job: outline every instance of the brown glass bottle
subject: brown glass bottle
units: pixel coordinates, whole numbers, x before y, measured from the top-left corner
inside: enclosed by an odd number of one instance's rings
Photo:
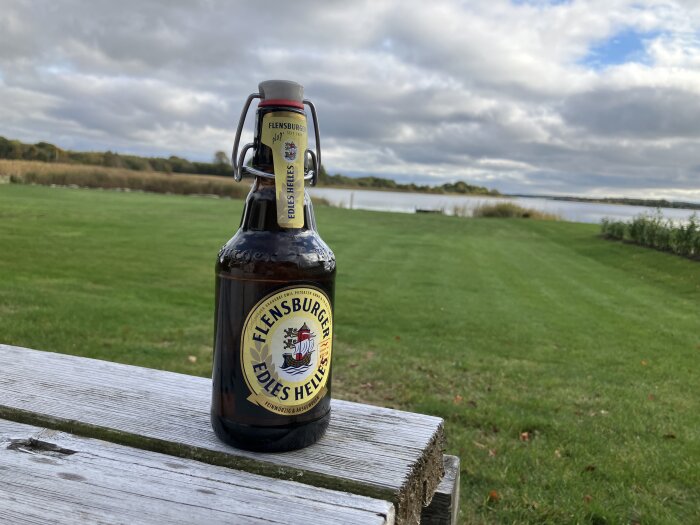
[[[326,376],[324,393],[311,408],[300,413],[288,414],[268,410],[263,403],[251,401],[251,382],[257,379],[246,374],[242,353],[247,342],[242,340],[248,318],[266,299],[286,290],[311,289],[330,301],[331,311],[326,314],[331,323],[336,265],[333,253],[317,233],[312,204],[308,194],[304,191],[303,228],[285,228],[278,225],[275,180],[257,176],[246,201],[240,228],[220,251],[216,265],[216,295],[215,330],[211,416],[212,425],[219,438],[236,447],[259,451],[283,451],[305,447],[323,436],[330,419],[331,362],[319,368]],[[265,113],[279,111],[304,111],[268,105],[259,107],[256,122],[256,137],[253,168],[272,173],[272,157],[268,148],[259,142],[260,128]],[[273,391],[279,400],[284,393],[282,387],[268,386],[258,398],[263,399]],[[271,358],[266,363],[278,372],[286,364]],[[261,363],[256,371],[264,370],[256,376],[266,378],[264,367]],[[277,318],[262,316],[268,324]],[[260,334],[271,329],[262,324]],[[291,300],[284,308],[291,311]],[[294,396],[293,389],[285,394]],[[266,386],[261,380],[259,388]]]

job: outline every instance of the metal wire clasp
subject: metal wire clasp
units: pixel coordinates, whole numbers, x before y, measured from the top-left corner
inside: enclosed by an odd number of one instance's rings
[[[248,96],[239,119],[233,146],[231,157],[235,181],[239,182],[243,178],[243,174],[275,179],[274,175],[249,166],[245,166],[244,161],[248,150],[254,148],[255,142],[247,143],[241,150],[239,155],[238,151],[241,135],[249,108],[253,100],[262,98],[260,93],[253,93]],[[308,105],[311,111],[314,129],[316,152],[306,148],[305,155],[305,161],[309,159],[311,168],[305,169],[304,180],[309,181],[311,186],[316,186],[321,165],[321,153],[320,136],[317,115],[314,104],[309,99],[304,99],[303,104]]]

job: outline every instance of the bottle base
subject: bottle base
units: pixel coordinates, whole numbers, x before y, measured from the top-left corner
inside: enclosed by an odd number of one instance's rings
[[[292,426],[278,427],[264,427],[245,425],[233,422],[220,416],[211,415],[211,420],[214,431],[219,439],[228,444],[240,449],[258,452],[281,452],[301,449],[318,441],[325,433],[330,422],[330,409],[326,415],[318,419]]]

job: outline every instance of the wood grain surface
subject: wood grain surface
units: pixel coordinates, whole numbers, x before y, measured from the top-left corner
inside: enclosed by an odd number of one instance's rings
[[[444,455],[445,474],[437,489],[429,506],[423,509],[421,520],[421,525],[457,525],[459,522],[459,500],[460,478],[460,460],[458,456]]]
[[[363,523],[379,525],[394,523],[394,506],[389,502],[266,477],[190,460],[17,423],[0,420],[0,524],[17,524],[59,523],[120,524],[289,524],[328,523],[352,525]]]
[[[390,501],[396,504],[396,523],[419,523],[423,507],[429,504],[443,474],[444,423],[440,418],[338,400],[332,401],[332,418],[328,432],[319,442],[302,450],[284,453],[264,454],[238,450],[219,441],[211,429],[209,418],[211,383],[209,379],[78,357],[33,350],[0,344],[0,362],[3,368],[0,378],[0,418],[36,425],[237,469],[268,476]]]

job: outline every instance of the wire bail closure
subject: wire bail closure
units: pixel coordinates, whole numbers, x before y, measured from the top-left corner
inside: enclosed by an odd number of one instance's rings
[[[248,150],[254,148],[255,142],[248,143],[244,145],[239,154],[238,151],[240,140],[246,117],[250,106],[253,100],[262,98],[261,93],[253,93],[248,96],[239,119],[238,125],[233,146],[231,157],[235,181],[240,182],[244,175],[249,175],[262,177],[271,179],[275,179],[275,175],[244,165],[245,157]],[[308,105],[311,111],[314,128],[315,144],[316,152],[306,148],[305,155],[305,165],[308,158],[312,167],[311,169],[305,169],[304,180],[309,181],[311,186],[315,186],[317,182],[321,164],[321,155],[320,136],[316,110],[314,105],[309,99],[304,99],[303,104]]]

